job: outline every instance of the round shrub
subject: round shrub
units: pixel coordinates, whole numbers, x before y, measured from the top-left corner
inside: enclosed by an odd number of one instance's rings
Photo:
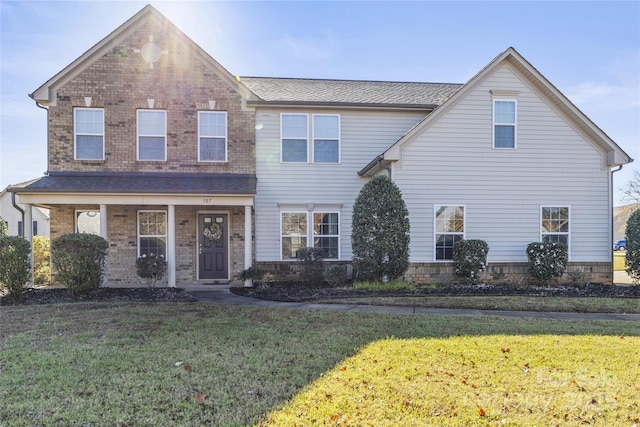
[[[28,283],[30,271],[30,246],[29,242],[22,238],[17,236],[0,236],[0,288],[6,290],[9,296],[13,298],[18,298],[26,291],[26,287]]]
[[[56,279],[64,285],[71,295],[90,291],[100,287],[105,269],[108,244],[106,240],[99,236],[83,233],[75,233],[61,236],[51,240],[51,260],[56,273]]]
[[[358,272],[358,279],[375,281],[392,280],[400,276],[407,270],[409,263],[409,251],[410,233],[409,213],[399,188],[388,176],[375,176],[363,186],[354,204],[352,218],[352,238],[353,260]]]
[[[630,215],[626,227],[626,241],[627,241],[625,261],[627,266],[626,270],[636,285],[640,282],[640,208]]]
[[[480,273],[485,271],[487,266],[487,257],[489,250],[488,244],[484,241],[471,239],[472,240],[462,240],[455,244],[453,251],[453,263],[454,273],[458,276],[464,278],[467,284],[473,284],[477,283]]]
[[[147,256],[144,254],[136,260],[137,275],[142,278],[152,279],[150,285],[154,286],[156,282],[162,279],[167,269],[167,263],[163,255],[157,255],[152,253]]]
[[[549,283],[552,278],[558,277],[562,276],[566,269],[566,265],[568,260],[568,248],[564,243],[554,242],[534,242],[527,245],[528,269],[529,273],[535,278],[545,283]]]

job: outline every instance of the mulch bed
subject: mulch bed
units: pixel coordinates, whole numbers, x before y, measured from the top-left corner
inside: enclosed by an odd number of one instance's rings
[[[180,288],[172,288],[162,287],[158,288],[142,287],[136,288],[100,288],[85,294],[77,296],[71,296],[65,288],[34,288],[28,289],[19,300],[6,297],[7,296],[0,297],[0,305],[21,305],[78,302],[122,302],[126,301],[137,302],[153,302],[162,301],[193,302],[198,300]]]
[[[543,297],[547,296],[640,298],[640,286],[619,286],[599,284],[592,284],[581,286],[541,286],[504,284],[500,285],[491,285],[481,284],[472,286],[458,285],[447,285],[418,288],[413,291],[400,291],[380,292],[348,288],[337,288],[310,286],[304,283],[269,283],[271,284],[248,288],[242,287],[231,287],[231,292],[237,295],[267,300],[295,302],[323,300],[357,297],[390,297],[413,296],[505,296],[514,295]],[[0,297],[0,305],[22,305],[79,302],[157,302],[165,301],[184,302],[194,302],[198,300],[181,288],[152,287],[140,287],[136,288],[101,288],[79,296],[72,296],[63,288],[37,288],[29,289],[17,300],[4,296]]]
[[[370,297],[374,296],[385,297],[418,296],[508,296],[512,295],[541,297],[548,296],[577,297],[627,297],[636,298],[640,297],[640,286],[620,286],[600,284],[590,284],[582,286],[541,286],[505,284],[497,285],[480,284],[476,285],[445,285],[434,287],[420,287],[412,291],[399,291],[379,292],[349,288],[311,287],[301,283],[272,283],[265,285],[247,288],[243,287],[232,287],[230,292],[243,296],[269,300],[295,302],[360,297]]]

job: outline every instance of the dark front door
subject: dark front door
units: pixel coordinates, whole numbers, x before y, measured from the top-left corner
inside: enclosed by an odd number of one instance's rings
[[[228,280],[228,214],[198,214],[199,232],[199,279]]]

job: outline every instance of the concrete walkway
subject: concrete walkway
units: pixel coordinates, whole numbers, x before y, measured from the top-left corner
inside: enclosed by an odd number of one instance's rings
[[[446,309],[415,307],[380,306],[345,304],[329,304],[286,302],[271,301],[239,296],[231,293],[229,285],[195,285],[184,288],[186,292],[198,299],[198,301],[218,304],[296,309],[321,310],[385,313],[408,315],[446,315],[469,316],[494,316],[528,318],[566,320],[609,320],[640,321],[640,314],[598,313],[543,312],[513,311],[485,310],[459,309]]]

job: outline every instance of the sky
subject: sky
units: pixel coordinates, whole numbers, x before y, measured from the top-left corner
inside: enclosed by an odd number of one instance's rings
[[[304,1],[47,1],[0,0],[0,188],[42,176],[47,170],[47,135],[46,112],[27,96],[102,39],[146,5],[150,3],[234,75],[245,76],[459,83],[464,83],[508,47],[513,47],[636,161],[614,174],[614,205],[624,204],[619,192],[640,168],[640,0],[626,1]]]

